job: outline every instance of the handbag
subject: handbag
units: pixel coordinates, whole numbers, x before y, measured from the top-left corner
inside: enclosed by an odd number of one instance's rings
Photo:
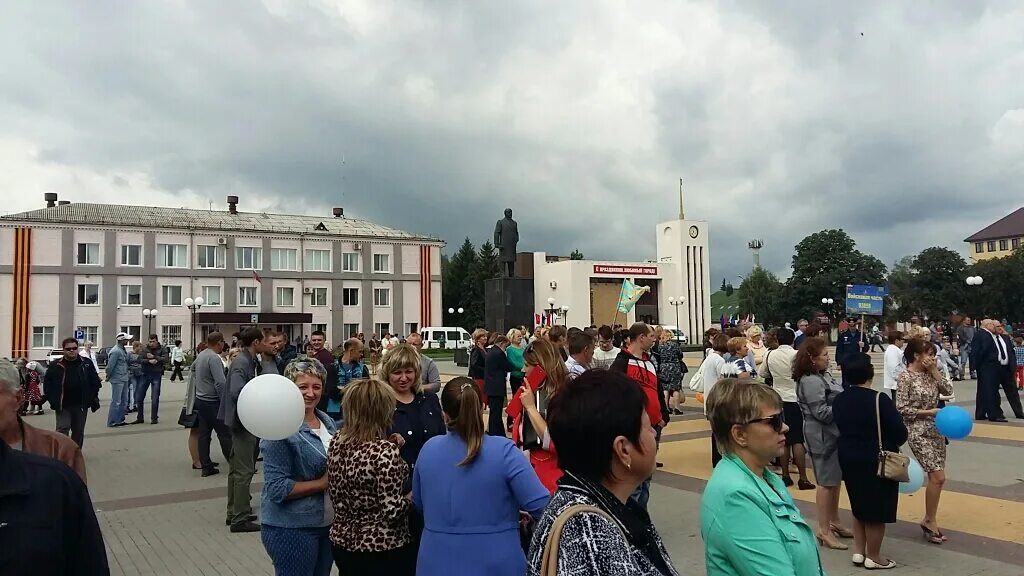
[[[603,510],[595,506],[590,505],[576,504],[569,507],[562,511],[555,520],[545,542],[541,556],[541,566],[539,572],[540,576],[558,576],[558,554],[561,536],[565,523],[576,514],[587,512],[600,515],[617,525],[614,519]]]
[[[876,413],[876,422],[879,445],[879,461],[877,473],[878,477],[889,480],[899,482],[905,482],[909,481],[909,457],[899,452],[891,452],[884,450],[882,443],[880,417],[880,393],[876,393],[875,411]]]
[[[703,372],[704,368],[704,363],[703,361],[697,370],[691,378],[689,383],[689,387],[691,391],[699,392],[703,392],[704,384]]]
[[[772,350],[769,350],[766,354],[764,359],[765,373],[763,377],[765,385],[772,387],[773,385],[773,377],[770,371],[770,367],[768,363],[769,358]]]
[[[186,413],[186,409],[183,405],[178,420],[178,424],[186,428],[195,428],[198,423],[197,419],[198,413],[194,410],[190,413]]]

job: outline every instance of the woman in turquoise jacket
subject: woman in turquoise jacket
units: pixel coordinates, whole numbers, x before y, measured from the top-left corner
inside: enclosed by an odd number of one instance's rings
[[[723,458],[714,471],[703,493],[701,505],[701,530],[705,545],[706,572],[710,576],[824,576],[813,531],[804,519],[779,476],[768,470],[768,464],[785,450],[785,433],[788,429],[782,418],[783,403],[777,393],[771,388],[749,380],[725,379],[715,384],[706,401],[711,428]]]

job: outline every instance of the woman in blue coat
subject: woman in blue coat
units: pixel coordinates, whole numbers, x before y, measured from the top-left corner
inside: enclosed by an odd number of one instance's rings
[[[284,376],[295,382],[303,396],[305,407],[304,421],[297,432],[284,440],[272,441],[262,440],[260,446],[264,461],[264,484],[261,496],[261,536],[263,544],[273,562],[276,576],[329,576],[333,563],[329,529],[333,521],[334,509],[328,495],[327,454],[331,439],[337,431],[334,419],[315,408],[322,396],[327,373],[325,368],[317,359],[299,355],[287,365]]]
[[[526,559],[520,542],[519,525],[522,510],[538,519],[549,499],[549,492],[541,483],[526,457],[508,438],[485,435],[481,412],[481,400],[473,379],[462,377],[451,380],[444,388],[441,398],[444,419],[449,431],[447,435],[431,438],[421,449],[413,477],[413,499],[415,507],[422,512],[425,524],[417,561],[417,576],[475,574],[522,576],[526,571]]]

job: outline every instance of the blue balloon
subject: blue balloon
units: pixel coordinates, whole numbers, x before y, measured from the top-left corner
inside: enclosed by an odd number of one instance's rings
[[[924,485],[926,476],[920,464],[911,456],[908,467],[909,481],[899,483],[899,492],[906,494],[912,494],[918,491]]]
[[[939,432],[950,439],[962,439],[966,437],[971,433],[973,426],[973,419],[969,413],[964,409],[958,406],[947,406],[939,411],[935,419],[936,426]]]

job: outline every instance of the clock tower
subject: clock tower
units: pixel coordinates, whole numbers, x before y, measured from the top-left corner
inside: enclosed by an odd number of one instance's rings
[[[679,307],[679,321],[691,344],[699,341],[705,329],[712,324],[710,297],[712,290],[710,279],[708,222],[686,219],[683,208],[682,185],[680,180],[680,206],[678,219],[656,224],[656,241],[658,262],[664,264],[675,264],[673,273],[664,277],[658,294],[660,310],[670,310],[669,297],[685,297],[685,303]],[[666,316],[661,323],[670,324],[670,320]]]

